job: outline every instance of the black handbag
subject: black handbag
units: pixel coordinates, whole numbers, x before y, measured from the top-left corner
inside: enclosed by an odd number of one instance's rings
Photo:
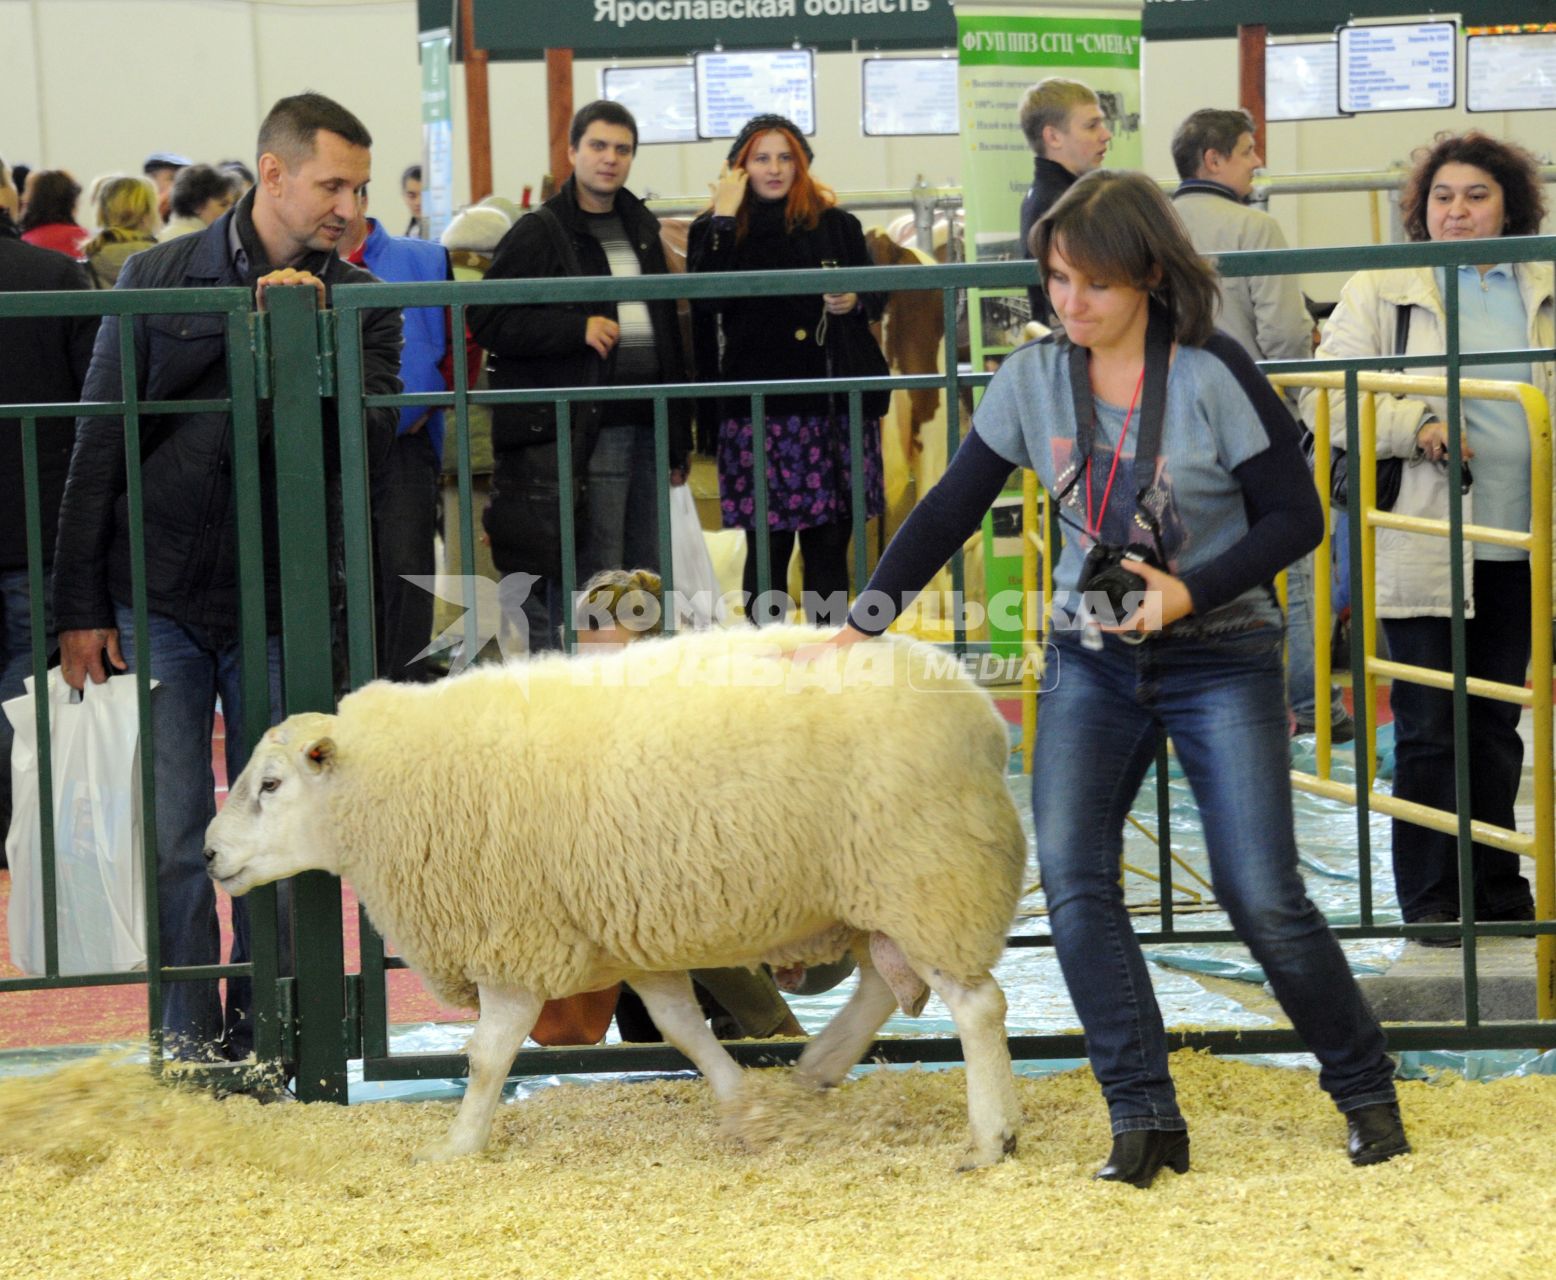
[[[864,314],[858,312],[844,316],[832,316],[827,327],[825,345],[831,376],[842,378],[890,376],[890,368],[870,329]],[[891,389],[864,391],[861,401],[863,416],[872,419],[880,418],[888,411],[891,401]]]
[[[876,340],[863,309],[845,315],[832,317],[823,312],[823,323],[818,325],[818,338],[823,333],[828,376],[843,378],[868,377],[889,377],[892,371]],[[866,419],[879,419],[890,409],[891,389],[863,392],[861,401],[862,413]],[[846,248],[840,232],[833,231],[833,260],[846,264]]]
[[[1392,510],[1400,493],[1405,459],[1398,457],[1377,458],[1376,509],[1382,511]],[[1348,452],[1342,448],[1332,447],[1330,490],[1332,506],[1344,508],[1348,505]],[[1407,305],[1396,306],[1396,327],[1394,354],[1404,354],[1408,339],[1411,307]]]

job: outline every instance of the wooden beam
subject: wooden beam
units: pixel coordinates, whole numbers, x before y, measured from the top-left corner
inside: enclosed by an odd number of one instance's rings
[[[571,167],[568,157],[568,136],[574,110],[573,99],[573,53],[571,49],[547,49],[545,53],[546,67],[550,173],[553,189],[560,186],[571,174]]]
[[[461,44],[465,73],[469,146],[470,203],[478,202],[493,193],[488,65],[488,56],[486,50],[476,48],[474,32],[474,0],[460,0],[460,22]]]
[[[1255,127],[1255,145],[1260,155],[1267,158],[1266,141],[1266,58],[1267,27],[1263,25],[1242,25],[1238,27],[1239,104],[1253,116]]]

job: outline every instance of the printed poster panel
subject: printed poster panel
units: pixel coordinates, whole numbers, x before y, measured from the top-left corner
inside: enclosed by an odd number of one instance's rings
[[[1139,168],[1142,164],[1140,59],[1141,25],[1139,3],[1089,9],[1035,5],[1025,12],[957,7],[960,112],[966,253],[970,262],[1024,258],[1019,242],[1019,207],[1033,180],[1034,156],[1019,125],[1019,105],[1028,87],[1045,78],[1058,75],[1084,82],[1096,91],[1113,136],[1106,162],[1110,168]],[[992,369],[1010,348],[1019,344],[1031,310],[1025,291],[969,291],[968,313],[973,368]],[[1017,489],[1001,498],[985,521],[984,536],[986,600],[1021,592],[1022,507]],[[993,652],[1009,658],[1021,653],[1021,631],[991,610],[988,631]]]
[[[1034,8],[1030,13],[957,11],[963,184],[966,246],[970,262],[1020,258],[1019,215],[1021,201],[1032,183],[1034,156],[1019,126],[1019,104],[1028,87],[1052,75],[1080,80],[1096,90],[1113,136],[1106,162],[1109,168],[1139,168],[1142,162],[1139,5],[1114,9]],[[1020,331],[1030,317],[1025,297],[988,294],[970,312],[975,359],[999,353],[1020,342]]]
[[[423,129],[423,180],[421,236],[438,242],[453,218],[453,128],[450,84],[451,32],[446,29],[421,33],[420,39],[421,99]]]

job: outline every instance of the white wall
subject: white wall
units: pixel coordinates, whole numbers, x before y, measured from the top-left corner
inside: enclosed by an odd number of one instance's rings
[[[102,172],[137,171],[148,152],[170,149],[206,162],[239,157],[252,165],[257,127],[272,101],[310,87],[338,99],[358,114],[375,137],[379,177],[394,175],[420,155],[420,128],[415,5],[413,0],[333,0],[300,4],[292,0],[0,0],[0,58],[4,67],[4,110],[0,117],[0,154],[9,162],[70,169],[83,184]]]
[[[137,169],[147,152],[170,148],[206,160],[251,156],[259,121],[273,100],[309,87],[336,97],[358,114],[374,135],[381,212],[398,171],[421,154],[414,0],[0,0],[0,62],[5,70],[0,157],[72,170],[84,183],[101,172]],[[1268,167],[1275,174],[1376,169],[1403,162],[1438,130],[1475,127],[1516,140],[1548,157],[1556,130],[1556,112],[1475,115],[1455,110],[1269,126]],[[818,56],[816,174],[841,190],[902,189],[921,176],[933,183],[960,181],[960,154],[956,138],[864,139],[859,132],[859,54]],[[1145,168],[1154,176],[1171,176],[1170,137],[1177,122],[1198,106],[1236,104],[1236,44],[1230,40],[1147,44],[1144,57]],[[498,192],[516,197],[526,183],[537,187],[548,162],[543,64],[502,63],[489,67],[494,177]],[[1322,246],[1370,241],[1369,201],[1364,194],[1277,198],[1272,207],[1294,245]],[[634,167],[632,189],[667,196],[701,196],[718,171],[726,144],[644,147]],[[455,68],[456,203],[468,192],[463,72]],[[575,63],[575,103],[598,96],[600,61]],[[1309,292],[1332,295],[1336,281],[1312,280]]]

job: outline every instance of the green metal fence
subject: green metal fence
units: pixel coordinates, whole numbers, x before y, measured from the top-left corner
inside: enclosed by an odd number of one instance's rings
[[[203,403],[151,404],[136,398],[134,341],[126,325],[119,339],[126,370],[123,399],[86,408],[124,421],[137,633],[147,635],[140,493],[140,422],[147,415],[198,409],[231,409],[241,575],[244,695],[256,707],[267,700],[260,488],[259,402],[272,404],[279,513],[284,705],[287,712],[331,709],[334,700],[328,558],[321,512],[327,495],[321,399],[334,396],[338,413],[346,566],[346,669],[353,688],[373,675],[372,570],[364,422],[369,408],[454,406],[448,446],[456,451],[462,575],[474,579],[474,507],[469,445],[470,406],[546,402],[556,413],[563,504],[564,588],[577,586],[571,515],[571,405],[582,400],[645,398],[652,402],[659,473],[669,472],[669,401],[708,396],[707,384],[475,392],[458,360],[453,393],[363,396],[361,312],[377,307],[451,306],[457,334],[469,307],[549,302],[815,294],[844,290],[939,291],[945,328],[943,373],[893,377],[890,386],[944,392],[949,454],[962,436],[960,392],[987,384],[990,374],[957,369],[955,334],[960,291],[1021,289],[1030,280],[1030,264],[993,263],[641,278],[349,286],[336,289],[331,312],[317,314],[312,289],[273,290],[268,314],[256,314],[243,290],[160,291],[41,295],[0,294],[0,316],[220,314],[226,319],[230,398]],[[254,893],[254,958],[251,965],[162,968],[156,936],[155,815],[150,744],[143,742],[141,790],[145,808],[148,966],[146,973],[60,976],[52,938],[55,885],[45,880],[50,937],[48,976],[0,980],[0,1011],[8,991],[105,983],[146,983],[154,1048],[164,982],[213,977],[254,977],[257,1057],[296,1062],[300,1098],[344,1099],[347,1060],[360,1057],[368,1080],[458,1077],[466,1071],[462,1055],[390,1054],[385,976],[397,964],[363,919],[361,973],[344,972],[340,885],[320,872],[297,877],[293,890],[295,977],[281,976],[273,888]],[[1474,245],[1442,244],[1236,254],[1220,261],[1227,276],[1456,264],[1477,257]],[[1556,1047],[1556,1021],[1482,1024],[1472,1005],[1463,1024],[1391,1026],[1394,1048]],[[679,1053],[663,1046],[525,1050],[514,1063],[517,1074],[685,1067]],[[80,405],[0,406],[0,417],[19,417],[27,451],[35,676],[44,675],[35,447],[37,424],[81,413]],[[1474,364],[1556,358],[1556,351],[1464,355],[1451,348],[1447,356],[1269,365],[1272,374],[1448,365],[1450,379]],[[1289,1029],[1175,1032],[1173,1043],[1227,1052],[1280,1052],[1301,1048]],[[960,1060],[957,1040],[884,1037],[872,1052],[886,1060]],[[1163,928],[1140,936],[1150,942],[1182,941],[1170,911],[1172,874],[1163,771],[1161,772]],[[1014,1036],[1011,1051],[1023,1058],[1080,1056],[1078,1035]],[[860,456],[861,397],[874,380],[836,378],[807,385],[848,399],[854,457]],[[1556,237],[1498,241],[1498,256],[1507,261],[1556,261]],[[766,396],[794,389],[792,383],[719,384],[721,397],[750,397],[753,421],[762,423]],[[1374,922],[1369,896],[1360,924],[1335,928],[1341,938],[1399,937],[1412,931]],[[745,1062],[792,1059],[798,1045],[746,1044],[731,1047]],[[666,485],[659,494],[661,552],[667,590],[673,587]],[[758,539],[760,589],[770,586],[774,569]],[[1455,641],[1457,697],[1465,697],[1461,630]],[[1195,942],[1233,941],[1231,931],[1194,931]],[[863,468],[854,468],[854,510],[863,510]],[[862,521],[854,532],[857,565],[867,563]],[[143,673],[138,676],[143,725],[151,694]],[[47,707],[39,698],[40,744],[46,757]],[[1012,946],[1045,946],[1046,936],[1012,938]],[[1449,315],[1456,314],[1455,275],[1449,271]],[[1556,924],[1546,920],[1541,947],[1552,946]],[[1461,860],[1468,858],[1468,823],[1461,825]],[[249,718],[250,746],[264,726]],[[1474,948],[1464,954],[1473,984]]]

